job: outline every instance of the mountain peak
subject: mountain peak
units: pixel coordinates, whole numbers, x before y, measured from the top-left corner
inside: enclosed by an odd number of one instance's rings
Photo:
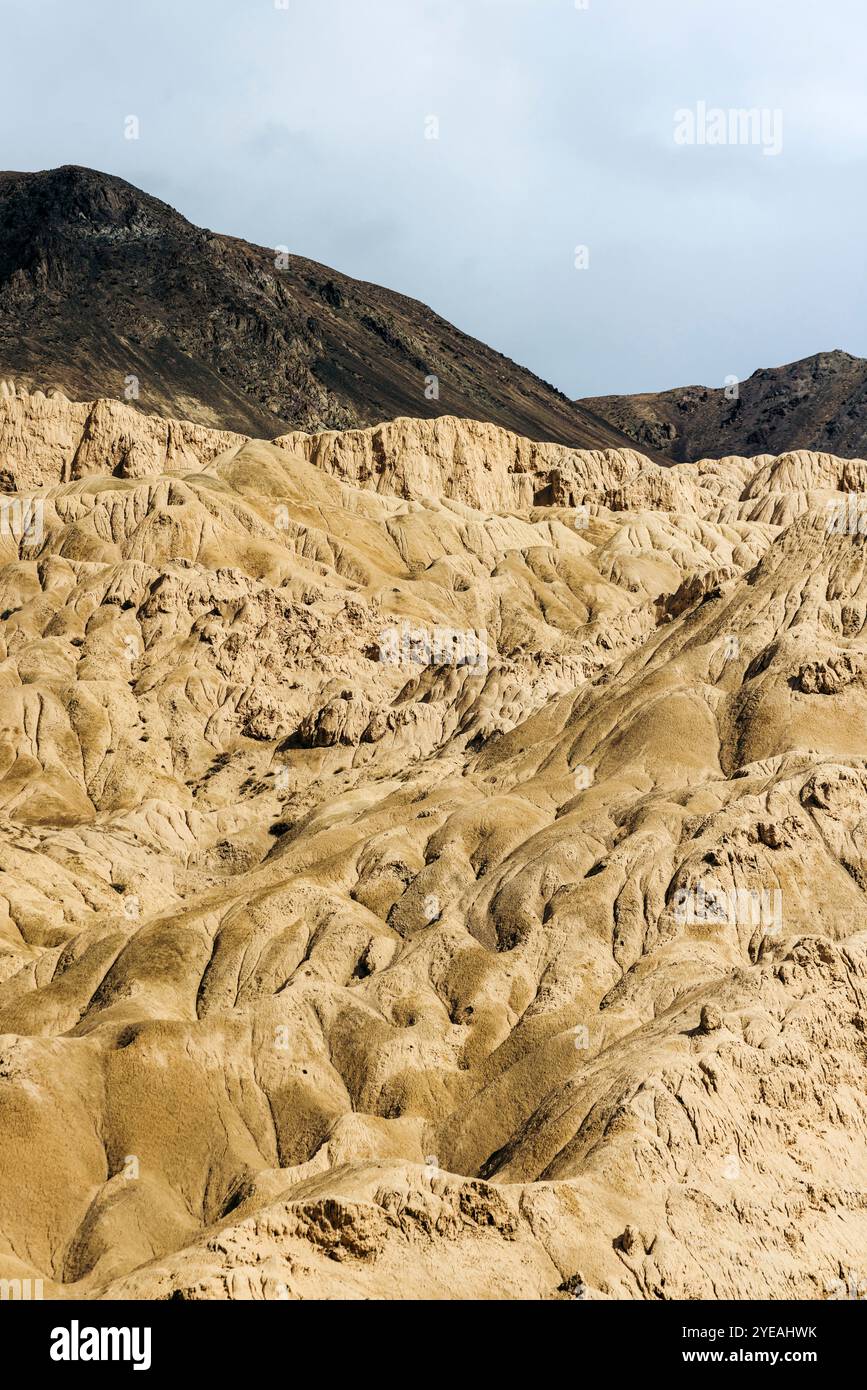
[[[77,165],[65,165],[54,169],[32,173],[0,172],[0,252],[11,243],[29,237],[39,244],[63,230],[70,231],[84,227],[109,231],[144,224],[157,226],[172,222],[189,226],[178,212],[119,177]]]
[[[419,302],[297,257],[197,228],[171,207],[116,176],[70,164],[40,173],[0,173],[0,372],[33,387],[57,385],[72,399],[123,397],[145,411],[268,438],[292,429],[316,430],[368,426],[400,416],[478,418],[535,440],[594,448],[630,446],[630,441],[525,369],[457,329]]]

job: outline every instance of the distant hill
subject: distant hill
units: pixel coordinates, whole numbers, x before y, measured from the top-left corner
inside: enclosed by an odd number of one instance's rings
[[[626,433],[640,447],[678,462],[730,455],[779,454],[795,448],[831,453],[844,457],[867,457],[867,361],[839,350],[822,353],[785,366],[760,370],[739,384],[737,398],[729,399],[724,388],[692,386],[659,393],[588,398],[577,404],[607,420],[611,426]]]

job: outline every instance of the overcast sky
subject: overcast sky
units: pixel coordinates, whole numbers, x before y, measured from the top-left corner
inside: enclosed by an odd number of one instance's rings
[[[121,175],[207,227],[291,250],[423,300],[456,324],[539,373],[572,396],[709,384],[836,347],[867,357],[867,82],[867,3],[857,0],[592,0],[584,10],[572,0],[164,0],[2,0],[0,16],[0,168],[32,170],[77,162]],[[768,155],[760,144],[678,144],[675,112],[756,107],[782,114],[782,151]],[[139,118],[139,139],[123,137],[129,115]],[[576,246],[588,247],[588,268],[576,270]],[[439,139],[425,138],[433,115],[439,121]]]

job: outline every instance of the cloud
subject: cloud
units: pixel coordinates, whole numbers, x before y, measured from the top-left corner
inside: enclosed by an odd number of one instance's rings
[[[730,0],[722,7],[689,0],[591,0],[587,11],[566,0],[292,0],[281,10],[270,0],[153,0],[146,6],[121,6],[102,0],[11,0],[4,9],[3,167],[42,168],[73,161],[120,173],[209,227],[293,250],[420,299],[574,395],[709,382],[836,345],[867,355],[867,321],[860,237],[867,197],[860,168],[867,118],[860,67],[867,31],[862,0],[789,0],[783,12],[773,0]],[[754,147],[676,147],[673,113],[700,100],[719,107],[780,107],[784,120],[783,152],[771,159]],[[122,119],[133,112],[141,120],[141,140],[123,140]],[[590,269],[574,270],[574,247],[590,245]],[[439,120],[439,139],[425,139],[426,119]]]

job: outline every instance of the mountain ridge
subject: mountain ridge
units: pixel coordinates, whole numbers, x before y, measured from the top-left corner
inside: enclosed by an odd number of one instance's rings
[[[643,448],[668,457],[672,462],[694,462],[704,457],[749,456],[763,453],[780,454],[798,448],[845,457],[863,457],[867,450],[867,361],[836,348],[774,368],[760,368],[747,379],[717,388],[694,385],[666,391],[582,398],[579,403],[604,418]]]
[[[0,372],[35,388],[60,387],[70,399],[125,398],[144,411],[263,438],[293,430],[360,428],[400,416],[431,418],[444,414],[487,420],[528,438],[590,448],[630,447],[629,440],[535,375],[456,328],[415,299],[342,274],[311,260],[197,227],[168,205],[120,178],[73,165],[52,171],[0,174]]]

